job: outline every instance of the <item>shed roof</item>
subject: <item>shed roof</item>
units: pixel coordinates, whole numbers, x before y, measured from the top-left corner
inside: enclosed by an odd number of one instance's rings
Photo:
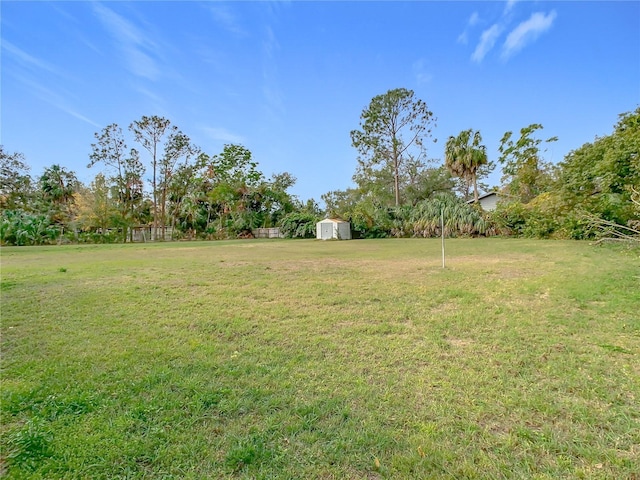
[[[350,223],[339,219],[334,219],[328,218],[326,219],[322,220],[318,223],[326,222],[341,223]]]

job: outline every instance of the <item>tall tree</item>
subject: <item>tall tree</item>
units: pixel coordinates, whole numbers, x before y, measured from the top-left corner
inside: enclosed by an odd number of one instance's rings
[[[110,179],[115,182],[117,191],[116,199],[118,203],[124,231],[123,240],[127,240],[127,230],[133,222],[135,208],[142,198],[142,176],[144,172],[144,167],[140,161],[138,152],[134,149],[129,150],[123,137],[121,128],[116,124],[111,124],[104,128],[101,133],[95,133],[97,143],[93,144],[88,167],[92,167],[98,163],[103,163],[110,171]]]
[[[611,135],[599,137],[592,143],[587,143],[566,155],[564,159],[559,165],[559,176],[556,187],[565,208],[572,211],[625,225],[629,222],[640,221],[637,213],[637,209],[632,200],[640,189],[640,106],[635,111],[622,114]]]
[[[175,128],[169,135],[165,144],[159,167],[160,191],[160,216],[162,228],[162,238],[164,238],[167,221],[166,215],[168,194],[172,186],[173,177],[177,169],[182,169],[183,174],[188,174],[191,170],[189,161],[198,153],[198,149],[193,146],[189,137],[179,130]],[[178,162],[183,159],[184,163],[178,167]],[[175,216],[171,220],[171,224],[175,225]]]
[[[75,201],[77,210],[77,221],[81,229],[85,231],[99,232],[103,241],[108,230],[117,225],[120,215],[117,203],[113,197],[110,183],[102,173],[98,173],[88,188],[80,188],[75,197]]]
[[[486,152],[486,147],[481,144],[482,140],[480,132],[469,129],[461,131],[456,137],[450,136],[445,147],[445,165],[452,175],[456,176],[464,180],[466,185],[466,191],[465,200],[467,200],[469,188],[473,184],[474,194],[474,201],[478,203],[478,187],[477,183],[478,173],[481,167],[489,163]]]
[[[131,148],[131,155],[127,159],[124,178],[124,188],[122,191],[123,196],[120,199],[121,204],[128,205],[128,211],[126,217],[128,224],[141,223],[145,223],[141,218],[141,211],[143,207],[144,200],[144,188],[143,177],[145,169],[139,158],[137,150]],[[130,241],[133,242],[133,230],[129,228]]]
[[[330,218],[342,218],[346,220],[348,219],[351,212],[354,211],[355,207],[364,200],[362,193],[359,189],[350,188],[345,190],[340,190],[330,191],[321,195],[321,199],[325,204],[325,214]]]
[[[276,226],[284,216],[295,210],[295,200],[287,190],[295,184],[296,178],[288,172],[273,174],[269,182],[264,182],[257,188],[260,195],[260,203],[259,208],[262,215],[262,227],[269,227]]]
[[[219,182],[241,183],[251,187],[257,186],[263,180],[263,174],[259,171],[257,162],[253,160],[251,151],[242,145],[234,144],[226,144],[221,153],[213,156],[210,162],[210,169],[212,177]]]
[[[171,124],[167,118],[155,116],[142,116],[140,120],[135,121],[130,124],[129,129],[133,132],[136,142],[140,143],[144,149],[150,153],[153,173],[152,179],[153,199],[153,239],[157,238],[158,221],[159,217],[158,204],[158,172],[159,152],[163,138],[168,134],[174,133],[179,129]]]
[[[430,198],[439,193],[453,192],[455,184],[454,180],[448,169],[443,165],[438,167],[423,167],[411,173],[410,182],[405,189],[407,199],[411,205],[416,205],[417,203]]]
[[[257,190],[264,179],[262,172],[257,168],[257,162],[253,161],[251,151],[241,145],[233,144],[224,145],[223,152],[207,159],[203,185],[206,189],[206,199],[208,206],[208,212],[207,229],[213,228],[212,222],[217,216],[218,226],[218,235],[226,235],[229,231],[248,230],[250,224],[256,227],[261,225],[255,208],[251,205],[257,201]]]
[[[168,190],[168,205],[171,218],[171,226],[176,228],[176,225],[184,231],[189,230],[195,232],[198,226],[198,222],[204,215],[203,205],[206,203],[206,192],[208,183],[202,175],[202,171],[209,159],[206,154],[200,154],[194,162],[186,162],[179,164],[171,176],[169,181]]]
[[[5,151],[3,146],[0,144],[0,209],[5,210],[28,210],[29,206],[32,189],[32,181],[29,172],[29,167],[25,162],[24,155],[18,152],[10,153]]]
[[[499,161],[503,166],[503,183],[507,184],[508,190],[512,197],[518,198],[523,203],[527,203],[545,190],[550,184],[551,178],[549,172],[551,166],[542,159],[541,145],[556,141],[558,137],[551,137],[545,140],[533,137],[536,131],[544,129],[541,124],[532,124],[520,130],[520,137],[516,140],[512,140],[513,132],[507,131],[501,140]]]
[[[370,174],[377,170],[390,174],[393,179],[393,189],[396,207],[401,204],[401,179],[402,169],[408,158],[412,157],[420,161],[424,160],[426,152],[424,141],[431,136],[431,129],[436,120],[425,102],[416,98],[412,90],[398,88],[373,98],[368,106],[361,114],[361,130],[353,130],[351,134],[352,144],[359,152],[359,169],[366,174]]]

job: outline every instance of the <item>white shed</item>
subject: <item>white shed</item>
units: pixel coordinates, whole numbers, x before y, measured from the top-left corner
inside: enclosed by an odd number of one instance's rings
[[[350,223],[341,220],[333,219],[326,219],[317,223],[316,228],[316,238],[324,240],[331,239],[337,239],[346,240],[351,239],[351,234]]]

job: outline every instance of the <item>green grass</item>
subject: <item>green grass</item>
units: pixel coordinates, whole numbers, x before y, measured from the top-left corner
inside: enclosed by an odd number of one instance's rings
[[[411,239],[338,242],[298,241],[248,241],[1,249],[2,324],[1,469],[7,478],[147,478],[364,479],[393,478],[466,479],[534,478],[639,479],[640,451],[640,260],[637,252],[576,242],[499,239],[447,241],[447,270],[440,267],[440,241]]]

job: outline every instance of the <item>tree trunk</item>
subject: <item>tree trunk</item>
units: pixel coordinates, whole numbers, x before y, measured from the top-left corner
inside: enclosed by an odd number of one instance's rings
[[[161,213],[160,217],[161,223],[162,241],[166,240],[166,187],[163,187],[161,194]]]
[[[477,204],[479,200],[477,184],[477,176],[474,174],[472,178],[473,178],[474,194],[474,203],[476,203]]]
[[[133,221],[134,217],[134,209],[133,202],[132,200],[131,207],[131,217],[132,226],[134,223]],[[129,229],[130,235],[130,243],[133,243],[133,227]]]
[[[395,200],[395,205],[397,208],[400,204],[399,185],[399,156],[397,150],[396,141],[395,136],[393,140],[394,146],[393,144],[394,168],[394,178]]]
[[[157,153],[156,144],[154,141],[153,158],[153,205],[154,209],[153,216],[153,226],[152,241],[155,241],[157,237],[157,225],[158,227],[157,218],[157,182],[156,178],[157,172],[157,158],[156,160]]]

